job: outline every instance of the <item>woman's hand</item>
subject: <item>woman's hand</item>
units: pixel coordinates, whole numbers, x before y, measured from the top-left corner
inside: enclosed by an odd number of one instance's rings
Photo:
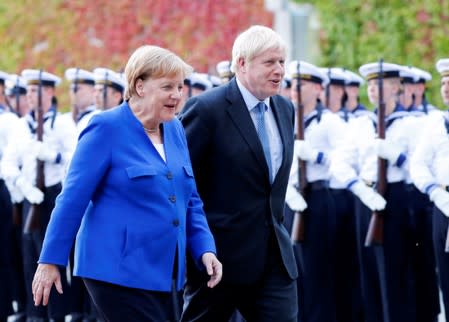
[[[52,264],[39,264],[36,271],[32,284],[32,290],[34,301],[35,306],[41,305],[41,301],[44,306],[48,304],[49,297],[51,289],[54,284],[58,292],[61,294],[63,293],[60,274],[57,266]]]
[[[217,259],[214,253],[209,252],[202,254],[202,261],[204,265],[206,268],[207,272],[211,279],[207,282],[207,286],[211,288],[215,287],[221,280],[222,278],[222,266],[221,262]]]

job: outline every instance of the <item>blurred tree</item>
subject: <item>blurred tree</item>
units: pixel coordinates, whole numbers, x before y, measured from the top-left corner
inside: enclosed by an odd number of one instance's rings
[[[89,70],[100,66],[122,71],[131,52],[143,44],[152,44],[165,47],[177,53],[198,71],[215,73],[215,66],[218,61],[230,58],[233,41],[237,34],[253,24],[272,25],[272,14],[264,9],[264,0],[174,0],[170,1],[160,0],[51,0],[43,1],[18,0],[0,2],[0,36],[2,40],[2,49],[0,53],[0,69],[12,73],[18,73],[24,68],[42,68],[62,76],[65,69],[75,66]],[[68,105],[68,84],[65,82],[58,91],[62,109]]]
[[[376,61],[382,57],[386,61],[404,65],[412,65],[428,71],[433,75],[433,79],[428,85],[428,95],[429,101],[438,106],[443,107],[439,92],[439,82],[440,78],[435,68],[435,64],[438,59],[444,57],[449,57],[449,42],[447,42],[449,13],[449,2],[444,0],[423,1],[417,0],[410,0],[406,2],[402,0],[318,0],[310,1],[296,0],[297,3],[313,3],[319,13],[322,32],[319,40],[322,54],[318,62],[321,66],[341,66],[356,71],[363,64]]]

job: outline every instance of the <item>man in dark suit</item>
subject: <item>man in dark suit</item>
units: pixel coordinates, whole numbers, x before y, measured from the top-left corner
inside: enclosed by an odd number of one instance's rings
[[[295,280],[298,274],[288,233],[282,224],[285,196],[293,152],[293,138],[294,108],[290,102],[278,95],[284,74],[285,45],[279,35],[269,28],[260,26],[253,26],[237,37],[233,47],[232,69],[237,76],[228,83],[188,100],[181,115],[181,119],[186,131],[190,153],[199,192],[203,201],[209,225],[215,238],[218,256],[223,264],[223,283],[213,290],[206,288],[207,275],[196,268],[191,261],[188,267],[187,282],[184,297],[185,302],[182,321],[228,321],[236,307],[248,322],[257,321],[296,322],[298,312]]]

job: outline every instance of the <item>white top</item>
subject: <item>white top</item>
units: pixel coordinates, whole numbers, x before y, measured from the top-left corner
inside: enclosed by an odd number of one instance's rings
[[[5,148],[7,145],[10,138],[17,124],[19,119],[15,114],[8,111],[6,111],[0,108],[0,161],[1,161]],[[3,179],[2,173],[0,168],[0,179]]]
[[[19,119],[4,151],[1,166],[1,170],[5,180],[12,184],[22,174],[30,183],[35,184],[36,174],[36,151],[30,148],[36,139],[36,135],[31,131],[30,126],[35,127],[36,123],[29,115]],[[48,187],[61,182],[65,175],[66,163],[70,160],[76,144],[76,128],[73,119],[57,114],[52,124],[52,117],[47,118],[48,112],[44,117],[45,119],[44,124],[43,143],[56,152],[60,154],[58,162],[44,162],[45,180],[45,186]]]
[[[377,135],[373,122],[367,115],[354,119],[349,129],[345,144],[338,147],[334,153],[331,164],[331,173],[340,181],[344,182],[347,186],[359,179],[369,182],[373,182],[377,181],[377,155],[375,151],[375,139]],[[404,117],[396,120],[386,130],[386,139],[400,148],[404,156],[408,157],[409,153],[409,138],[411,129],[408,117]],[[392,183],[406,180],[408,165],[408,158],[399,167],[394,164],[388,164],[387,173],[387,182]],[[393,115],[386,118],[391,119]]]
[[[317,111],[315,110],[305,118],[306,122],[310,122],[304,132],[305,141],[309,141],[313,149],[323,153],[323,160],[319,163],[306,161],[306,176],[307,182],[313,182],[321,180],[330,181],[334,189],[346,187],[342,183],[337,181],[336,178],[332,177],[329,172],[329,162],[333,155],[333,151],[339,146],[343,144],[344,134],[346,125],[337,115],[332,113],[327,110],[323,110],[319,122],[317,118]],[[298,159],[294,156],[293,159],[286,194],[286,203],[293,209],[291,205],[298,194],[296,187],[298,183]]]
[[[426,135],[422,135],[418,143],[414,154],[411,159],[410,172],[412,180],[419,190],[424,193],[429,193],[435,185],[441,185],[445,186],[449,185],[449,168],[447,165],[449,161],[449,137],[445,125],[444,113],[434,114],[429,117]]]
[[[154,145],[156,149],[160,155],[162,159],[163,159],[165,163],[166,162],[166,158],[165,154],[164,147],[163,143],[154,143]]]

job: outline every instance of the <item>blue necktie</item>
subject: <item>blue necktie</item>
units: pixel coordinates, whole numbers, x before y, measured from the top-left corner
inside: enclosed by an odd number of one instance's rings
[[[272,169],[270,149],[268,136],[265,125],[264,116],[267,107],[264,102],[260,102],[255,106],[256,118],[256,128],[260,141],[262,145],[266,161],[268,166],[270,183],[272,182]]]

